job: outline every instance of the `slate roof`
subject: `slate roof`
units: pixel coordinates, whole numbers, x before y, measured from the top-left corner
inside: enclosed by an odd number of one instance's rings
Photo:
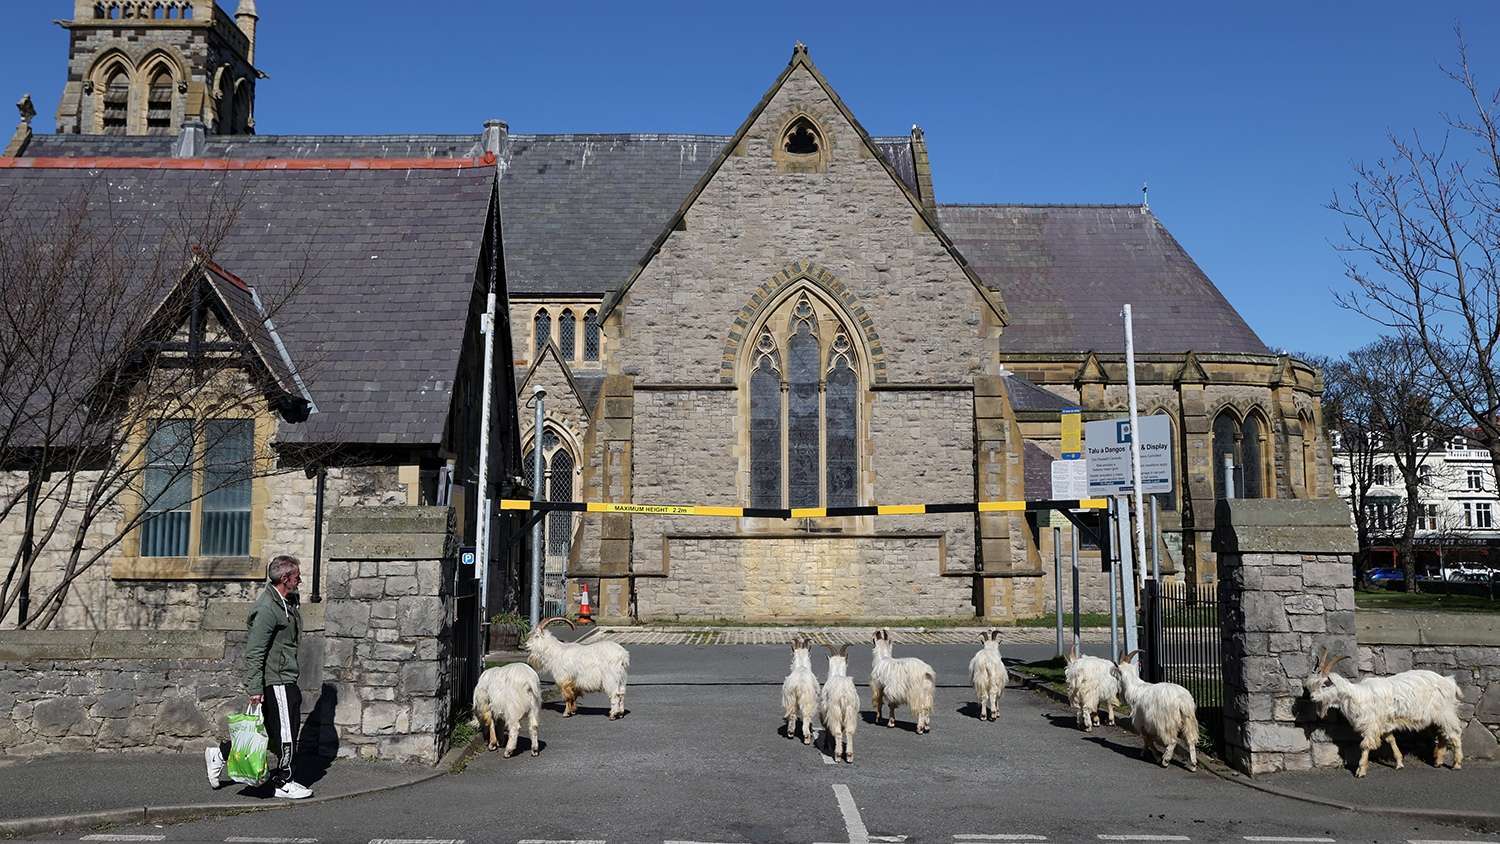
[[[175,135],[130,136],[98,135],[34,134],[22,152],[22,156],[27,158],[126,157],[170,157],[176,139]]]
[[[9,197],[8,211],[22,218],[43,219],[87,197],[89,215],[110,215],[108,224],[152,228],[210,216],[208,209],[238,204],[238,218],[212,257],[216,263],[254,287],[267,302],[301,278],[296,296],[275,313],[276,328],[320,412],[282,437],[286,441],[429,445],[441,443],[471,305],[493,187],[493,165],[437,169],[174,169],[158,167],[105,169],[0,168],[0,196]]]
[[[1001,291],[1012,317],[1001,338],[1001,352],[1076,353],[1090,351],[1123,351],[1121,305],[1132,303],[1137,353],[1219,352],[1268,354],[1267,347],[1154,215],[1139,206],[938,205],[941,226],[980,275]]]
[[[1065,408],[1076,406],[1076,403],[1043,388],[1023,377],[1009,372],[1004,377],[1008,394],[1012,408],[1017,411],[1058,412]]]
[[[1023,477],[1025,498],[1030,500],[1052,499],[1052,488],[1051,467],[1055,458],[1031,440],[1025,440],[1023,446]]]

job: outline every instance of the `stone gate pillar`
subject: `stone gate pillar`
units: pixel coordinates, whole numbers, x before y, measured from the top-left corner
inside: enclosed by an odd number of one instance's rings
[[[324,695],[335,694],[334,721],[337,728],[339,755],[435,764],[447,748],[453,675],[454,629],[453,590],[457,553],[453,511],[447,507],[335,507],[329,520],[328,559],[325,569]]]
[[[1318,648],[1352,657],[1339,670],[1353,672],[1356,649],[1352,562],[1357,545],[1347,505],[1339,499],[1248,499],[1218,502],[1213,543],[1220,569],[1220,620],[1223,643],[1226,761],[1249,774],[1340,765],[1340,751],[1303,697],[1303,681],[1314,668]]]

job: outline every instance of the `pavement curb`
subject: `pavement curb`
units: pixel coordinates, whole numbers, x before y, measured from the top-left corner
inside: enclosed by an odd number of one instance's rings
[[[166,822],[180,822],[224,815],[288,809],[369,795],[416,785],[449,774],[449,769],[441,764],[436,770],[398,782],[381,785],[341,794],[297,800],[276,800],[272,798],[261,804],[237,804],[219,803],[185,804],[109,810],[61,816],[34,817],[0,821],[0,837],[13,838],[20,836],[88,829],[104,826]],[[455,752],[444,755],[444,762]]]
[[[1213,764],[1203,765],[1207,770],[1222,780],[1265,793],[1301,802],[1355,812],[1451,822],[1461,822],[1482,824],[1488,827],[1500,827],[1500,813],[1444,809],[1429,809],[1409,807],[1392,807],[1355,804],[1258,782],[1214,759]]]

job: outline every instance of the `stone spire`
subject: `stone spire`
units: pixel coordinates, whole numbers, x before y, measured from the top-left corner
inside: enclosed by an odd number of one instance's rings
[[[246,57],[252,66],[254,61],[255,33],[259,15],[256,7],[255,0],[240,0],[234,16],[239,29],[246,35],[249,43]]]

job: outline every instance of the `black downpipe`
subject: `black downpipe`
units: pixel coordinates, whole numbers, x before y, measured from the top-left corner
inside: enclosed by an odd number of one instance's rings
[[[310,599],[313,604],[322,602],[321,585],[321,566],[325,489],[327,468],[319,465],[316,470],[315,504],[312,571],[312,593]]]

